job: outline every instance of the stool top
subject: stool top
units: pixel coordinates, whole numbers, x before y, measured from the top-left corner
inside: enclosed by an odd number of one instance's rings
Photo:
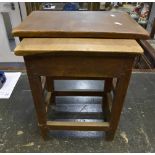
[[[129,39],[147,39],[149,36],[148,32],[143,28],[126,13],[121,12],[99,11],[34,11],[17,27],[13,29],[13,34],[14,36],[18,36],[23,38],[28,37],[43,37],[41,38],[52,37],[66,38],[70,37],[71,38],[76,37],[81,38],[85,37],[94,38],[111,38],[111,39],[115,38],[120,39],[124,38]]]
[[[86,54],[87,56],[92,55],[129,55],[142,54],[143,52],[142,48],[139,45],[135,40],[123,39],[102,39],[82,38],[33,38],[26,38],[21,41],[21,42],[15,49],[15,54],[20,56],[35,55],[42,54],[46,54],[48,53],[57,55],[61,54],[65,55],[69,54],[76,55]]]

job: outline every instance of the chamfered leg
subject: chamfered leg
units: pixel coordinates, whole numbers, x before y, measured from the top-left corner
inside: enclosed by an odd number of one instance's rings
[[[48,92],[52,92],[51,93],[50,103],[55,104],[56,104],[54,92],[54,79],[53,81],[52,77],[47,76],[46,79],[46,88]]]
[[[34,103],[37,115],[38,122],[38,126],[40,127],[41,134],[43,138],[44,139],[48,138],[47,137],[48,130],[46,124],[47,119],[46,116],[45,106],[43,92],[41,82],[41,77],[32,73],[34,72],[32,71],[31,70],[27,64],[27,62],[25,61],[27,69],[27,73],[29,81],[30,86],[32,93]]]
[[[129,70],[127,74],[123,75],[122,76],[118,78],[116,86],[116,91],[113,101],[112,109],[111,109],[110,126],[110,130],[106,132],[106,140],[113,140],[115,134],[119,121],[121,113],[123,106],[124,101],[127,90],[131,75],[131,70]]]
[[[103,97],[102,106],[104,113],[104,119],[105,121],[109,121],[110,117],[110,112],[109,105],[107,97],[107,93],[110,93],[112,89],[112,86],[113,78],[107,78],[106,80],[105,78],[104,89],[104,93]]]

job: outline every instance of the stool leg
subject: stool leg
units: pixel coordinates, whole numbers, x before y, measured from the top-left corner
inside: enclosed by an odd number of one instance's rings
[[[107,99],[107,93],[110,93],[112,89],[112,84],[113,78],[107,78],[106,80],[105,78],[104,89],[104,94],[103,99],[102,108],[104,112],[104,117],[105,121],[109,121],[110,117],[110,112],[109,105]]]
[[[48,92],[52,92],[51,96],[50,103],[57,103],[55,101],[54,88],[54,80],[50,77],[47,76],[46,79],[46,88]]]
[[[122,76],[118,78],[116,86],[116,90],[115,95],[113,101],[112,109],[111,111],[110,126],[110,130],[106,132],[106,140],[110,141],[114,139],[114,137],[119,121],[121,113],[123,106],[123,104],[127,90],[131,74],[131,71],[127,71],[129,72],[125,75],[122,75]]]
[[[104,91],[105,92],[110,92],[112,89],[112,84],[113,78],[107,78],[106,80],[105,78]]]
[[[48,129],[46,127],[46,114],[44,100],[42,87],[41,82],[41,78],[39,76],[33,75],[27,71],[28,75],[28,77],[32,93],[33,98],[36,111],[38,120],[38,124],[40,128],[41,134],[44,140],[47,138]]]

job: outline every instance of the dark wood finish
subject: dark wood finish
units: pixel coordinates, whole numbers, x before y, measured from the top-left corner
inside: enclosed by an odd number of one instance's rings
[[[117,77],[118,74],[124,74],[124,68],[130,61],[134,56],[132,57],[118,57],[117,59],[114,57],[110,57],[102,56],[104,57],[98,56],[83,56],[68,56],[70,55],[64,56],[55,56],[51,55],[45,56],[47,55],[43,55],[41,56],[25,56],[26,61],[30,63],[31,67],[34,71],[36,71],[38,76],[46,75],[47,76],[51,76],[53,79],[61,77],[67,77],[74,78],[83,77],[94,78],[92,77],[101,78],[105,77],[108,78]],[[31,65],[31,64],[33,60],[33,65]],[[103,67],[100,66],[105,66]]]
[[[126,13],[102,12],[61,12],[37,11],[31,13],[23,22],[23,23],[14,29],[13,32],[14,36],[18,36],[22,38],[30,37],[35,38],[37,37],[45,39],[39,41],[38,39],[34,41],[28,39],[26,42],[23,40],[16,50],[16,55],[23,55],[25,61],[35,106],[39,124],[43,138],[46,138],[49,129],[74,130],[95,130],[106,131],[106,136],[107,140],[112,140],[118,125],[121,112],[130,77],[133,62],[135,55],[142,54],[142,50],[134,40],[125,45],[125,48],[122,48],[124,44],[125,40],[118,40],[121,39],[143,39],[148,38],[148,33],[140,26]],[[48,84],[51,84],[50,80],[56,79],[81,79],[106,79],[105,86],[105,92],[100,93],[105,99],[107,113],[111,117],[106,117],[107,121],[105,122],[59,122],[47,121],[46,113],[49,102],[44,100],[42,85],[40,78],[42,76],[46,76],[47,90],[50,91],[49,99],[54,88]],[[118,78],[113,99],[109,97],[112,89],[112,78]],[[88,38],[108,38],[107,41],[100,39],[96,41],[92,40],[88,40]],[[56,41],[51,43],[51,37],[59,37]],[[68,95],[73,92],[66,93],[62,92],[56,92],[57,94]],[[97,95],[94,91],[92,95]],[[108,39],[114,39],[112,42]],[[91,92],[87,92],[88,96]],[[79,95],[87,95],[82,93]],[[85,38],[83,40],[78,38]],[[74,95],[74,91],[72,95]]]
[[[30,69],[29,68],[29,64],[25,61],[26,66],[27,70],[28,77],[33,98],[36,111],[38,120],[38,125],[40,128],[41,134],[44,139],[46,139],[48,130],[47,131],[46,124],[46,109],[44,101],[42,85],[41,84],[41,78],[39,76],[35,75],[35,73]]]
[[[46,77],[46,88],[48,92],[51,92],[51,96],[50,101],[51,104],[55,104],[56,102],[55,101],[54,88],[54,79],[53,79],[50,77]]]
[[[103,109],[105,112],[105,121],[109,121],[110,119],[111,112],[110,111],[108,98],[107,94],[111,92],[112,88],[112,84],[113,78],[107,78],[105,81],[104,87],[104,91],[105,93],[103,95],[103,101],[102,105]]]
[[[108,107],[109,106],[108,108],[111,113],[111,110],[113,102],[113,98],[111,93],[108,93],[106,94],[107,96]],[[109,118],[109,120],[110,120],[110,119]]]
[[[125,96],[129,78],[131,73],[132,65],[134,57],[125,57],[122,59],[118,57],[91,57],[83,57],[85,56],[78,57],[70,56],[65,56],[61,57],[61,56],[54,57],[53,55],[49,56],[44,55],[44,56],[24,56],[28,72],[33,75],[28,74],[30,80],[31,80],[30,84],[32,88],[32,91],[34,95],[34,100],[35,104],[43,104],[41,98],[41,92],[38,94],[38,90],[34,90],[34,88],[40,86],[34,78],[42,76],[63,77],[69,76],[72,77],[78,77],[79,74],[81,78],[82,77],[116,77],[122,82],[118,82],[116,88],[116,95],[112,104],[112,111],[110,111],[110,118],[108,119],[111,127],[105,127],[98,124],[94,123],[88,125],[84,125],[80,123],[56,122],[50,123],[45,124],[45,116],[43,109],[45,109],[44,107],[40,107],[41,111],[40,112],[44,117],[40,117],[38,113],[38,117],[43,120],[38,124],[41,124],[41,129],[44,137],[47,133],[47,129],[76,130],[98,130],[107,131],[107,140],[112,140],[118,124],[121,111],[123,105],[123,101]],[[59,95],[70,95],[71,92],[63,94],[61,91]],[[107,87],[106,91],[112,90]],[[107,101],[107,106],[109,107],[109,101]],[[89,65],[81,63],[84,62]],[[109,83],[111,86],[111,79]],[[40,60],[43,62],[40,64]],[[115,65],[109,65],[113,63]],[[123,66],[120,68],[117,66]],[[102,69],[96,69],[100,67]],[[74,92],[73,95],[77,95]],[[99,94],[103,96],[103,93]],[[33,80],[30,78],[33,77]],[[94,69],[92,69],[93,67],[94,65]],[[87,95],[80,93],[83,95]],[[39,94],[40,97],[38,99]],[[72,63],[72,68],[71,66]],[[93,94],[96,95],[98,94]]]
[[[111,12],[105,11],[107,12],[95,11],[34,11],[17,27],[13,29],[13,35],[16,36],[25,38],[26,37],[60,37],[58,38],[65,37],[69,37],[76,38],[74,37],[95,38],[116,38],[139,39],[147,39],[149,36],[148,32],[132,19],[127,13]]]
[[[47,114],[49,107],[51,101],[51,97],[52,93],[51,92],[47,92],[49,93],[46,93],[44,100],[45,100],[45,108]]]
[[[132,40],[132,44],[130,48],[124,48],[121,46],[122,40],[104,40],[103,42],[101,38],[97,45],[95,41],[94,42],[95,46],[94,46],[93,50],[87,51],[87,47],[85,50],[77,50],[81,44],[77,44],[76,39],[74,40],[75,42],[66,41],[66,44],[71,43],[71,50],[67,47],[68,50],[67,55],[64,51],[65,46],[59,47],[57,41],[53,42],[52,38],[52,47],[49,39],[40,39],[48,43],[44,48],[40,46],[41,43],[37,44],[36,38],[34,43],[31,39],[27,39],[26,43],[23,38],[21,45],[17,46],[16,52],[20,51],[21,54],[23,54],[29,79],[32,92],[37,113],[38,119],[39,124],[43,138],[46,138],[49,129],[58,130],[58,129],[65,130],[95,130],[106,131],[106,139],[111,141],[114,137],[115,132],[117,128],[121,112],[131,73],[133,61],[135,56],[142,53],[142,50],[136,42]],[[47,121],[47,116],[46,116],[51,97],[53,94],[53,97],[61,95],[62,96],[103,96],[104,98],[103,108],[106,122],[99,123],[93,122],[86,123],[76,122],[53,122]],[[55,78],[60,79],[70,78],[77,79],[81,78],[96,79],[105,79],[105,83],[104,92],[94,91],[79,92],[77,91],[55,91],[53,87],[50,82],[52,76],[52,82]],[[48,92],[47,96],[44,101],[42,82],[41,84],[41,77],[46,77],[46,83]],[[103,49],[101,47],[99,55],[97,52],[100,46],[99,42],[102,42]],[[113,79],[117,78],[117,84],[113,86]],[[111,97],[111,93],[113,89],[115,89],[114,98]],[[40,54],[31,54],[35,51],[40,51]],[[25,51],[29,51],[30,54],[25,55]],[[74,48],[74,42],[76,47],[74,52],[72,45]],[[111,46],[114,48],[113,50],[108,48]],[[45,54],[44,50],[49,52]],[[120,52],[123,48],[125,51]],[[54,51],[53,49],[54,43],[55,44]],[[60,51],[56,51],[57,47]],[[134,50],[130,52],[132,48]]]
[[[54,91],[54,83],[51,83],[51,77],[46,77],[46,87],[47,91],[51,92]],[[53,80],[52,79],[52,81],[53,81]]]
[[[112,90],[112,84],[113,80],[114,79],[110,78],[105,80],[104,90],[107,94],[108,93]]]
[[[128,86],[131,74],[131,70],[134,59],[132,59],[128,64],[128,68],[130,68],[130,72],[129,70],[124,70],[124,75],[121,75],[121,77],[119,77],[117,81],[116,90],[112,107],[111,111],[110,124],[110,130],[106,132],[106,140],[112,140],[114,137],[115,132],[117,128],[119,122],[120,116],[123,106],[124,101]]]

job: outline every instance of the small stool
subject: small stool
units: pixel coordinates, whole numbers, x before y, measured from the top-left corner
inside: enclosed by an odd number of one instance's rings
[[[38,124],[41,130],[41,133],[44,139],[46,138],[49,130],[71,130],[94,131],[106,131],[106,140],[113,140],[119,121],[123,105],[124,100],[127,90],[131,74],[132,69],[132,65],[134,61],[135,56],[143,53],[142,49],[135,40],[127,39],[100,39],[74,38],[24,38],[19,45],[15,48],[15,54],[19,56],[23,56],[25,61],[28,76],[30,85],[32,92],[33,98],[38,119]],[[48,106],[50,102],[55,96],[100,96],[104,97],[103,108],[105,113],[105,120],[102,122],[74,122],[56,121],[52,121],[47,119]],[[85,92],[59,91],[55,91],[52,87],[50,81],[51,77],[54,81],[54,79],[82,79],[105,80],[104,92],[99,91],[95,92],[89,91]],[[48,92],[46,96],[44,92],[46,87],[48,87]]]

